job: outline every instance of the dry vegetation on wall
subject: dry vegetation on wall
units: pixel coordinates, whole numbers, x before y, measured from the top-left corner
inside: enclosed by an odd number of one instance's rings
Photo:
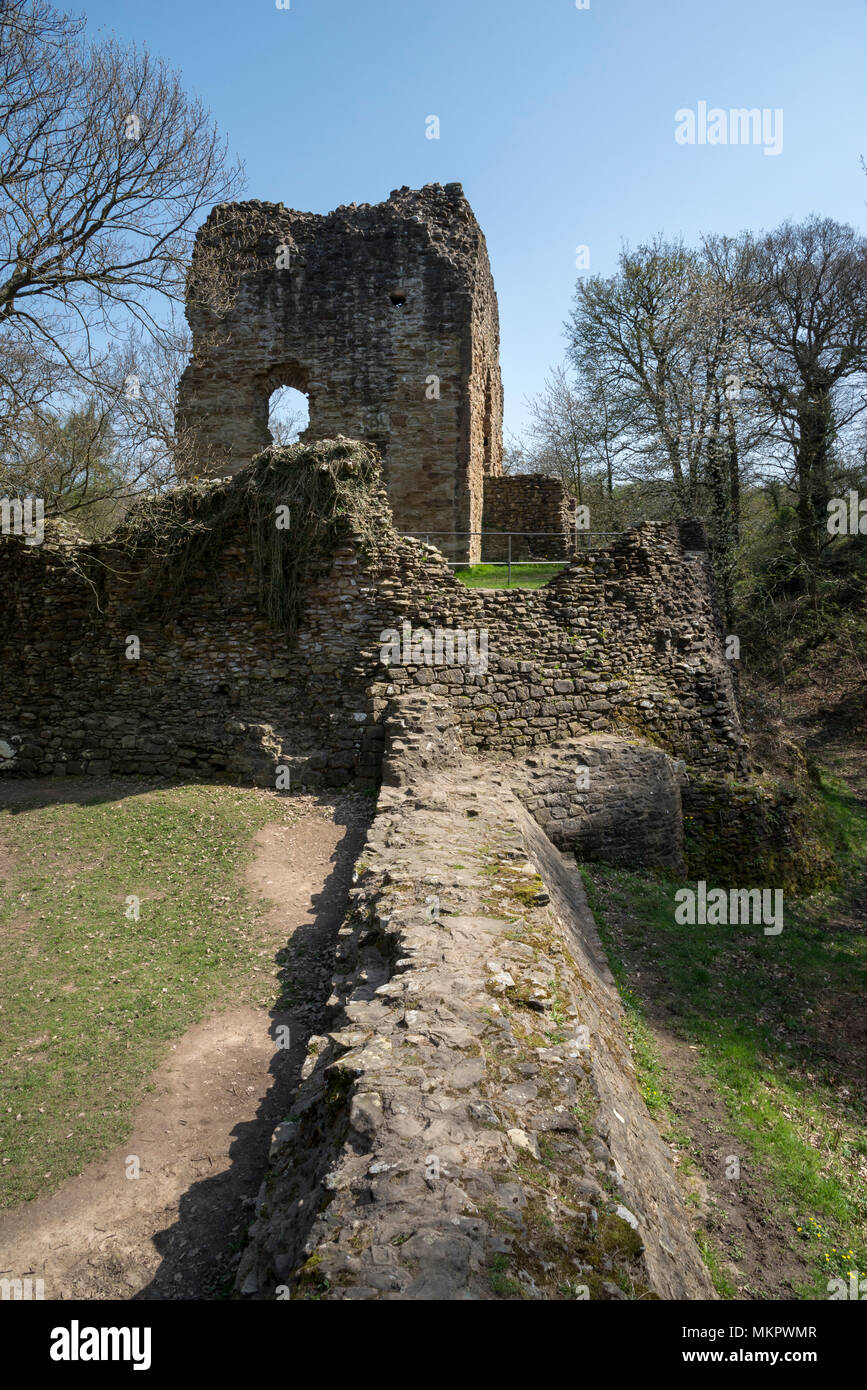
[[[202,479],[182,485],[167,495],[139,502],[108,539],[111,550],[134,559],[157,560],[157,581],[167,612],[182,606],[185,590],[193,571],[211,573],[219,567],[225,549],[242,541],[249,551],[263,614],[274,627],[294,636],[301,617],[304,587],[342,538],[352,536],[362,544],[371,540],[375,511],[371,503],[370,483],[379,466],[371,449],[354,441],[271,448],[257,456],[239,481]],[[292,532],[289,545],[284,533]]]

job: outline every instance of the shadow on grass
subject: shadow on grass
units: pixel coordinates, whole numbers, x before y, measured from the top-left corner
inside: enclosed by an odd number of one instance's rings
[[[862,1178],[867,1156],[864,1121],[867,1092],[867,922],[864,910],[864,846],[867,841],[867,818],[857,797],[838,785],[825,782],[823,791],[842,865],[841,883],[826,893],[784,903],[784,929],[779,936],[765,936],[761,926],[677,925],[675,915],[675,884],[597,865],[584,867],[591,902],[628,1014],[685,1042],[692,1050],[695,1064],[724,1102],[732,1135],[743,1141],[777,1206],[780,1227],[792,1241],[807,1241],[823,1231],[810,1254],[818,1278],[850,1269],[847,1247],[862,1238],[866,1213]],[[657,1083],[656,1058],[648,1055],[646,1070],[650,1085]]]
[[[325,1030],[325,1004],[331,989],[331,972],[304,980],[305,965],[314,951],[333,951],[346,908],[354,864],[364,842],[367,826],[351,820],[332,858],[333,867],[319,892],[311,897],[316,919],[296,927],[290,920],[286,922],[288,944],[275,954],[283,997],[270,1014],[270,1032],[276,1048],[269,1070],[272,1081],[252,1120],[235,1127],[230,1152],[231,1166],[218,1176],[193,1183],[180,1199],[178,1220],[152,1237],[163,1262],[151,1280],[131,1301],[166,1300],[195,1296],[178,1290],[189,1278],[190,1247],[200,1250],[195,1283],[210,1290],[206,1296],[216,1299],[231,1298],[237,1262],[230,1257],[243,1247],[254,1200],[267,1170],[271,1137],[275,1126],[291,1110],[310,1036]],[[277,1047],[277,1029],[289,1026],[292,1046],[286,1050]],[[309,1225],[315,1219],[316,1207],[311,1203]]]

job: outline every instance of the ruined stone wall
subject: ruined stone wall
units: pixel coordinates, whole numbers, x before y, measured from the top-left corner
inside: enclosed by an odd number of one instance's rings
[[[459,583],[435,548],[395,535],[383,493],[375,534],[367,546],[345,537],[325,567],[309,577],[302,625],[292,645],[263,618],[243,536],[226,549],[216,574],[193,573],[179,602],[165,613],[153,558],[119,559],[109,544],[93,547],[61,538],[33,548],[17,537],[0,538],[0,737],[12,752],[4,758],[7,772],[232,776],[273,784],[276,765],[290,764],[298,781],[309,785],[374,775],[388,700],[415,685],[426,685],[453,705],[466,749],[511,754],[591,732],[633,731],[700,768],[730,775],[746,765],[729,664],[724,659],[705,555],[684,550],[676,525],[648,524],[627,534],[608,550],[587,553],[541,590],[470,591]],[[428,660],[423,641],[407,645],[408,634],[442,630],[471,634],[466,659],[439,666]],[[92,551],[103,579],[98,597],[80,575],[82,556]],[[141,658],[126,660],[128,635],[140,638]],[[469,665],[473,650],[484,660]]]
[[[264,619],[245,536],[234,538],[208,573],[193,570],[178,601],[166,605],[154,556],[118,556],[109,544],[89,545],[47,527],[45,544],[31,547],[17,537],[0,537],[0,775],[132,775],[229,780],[274,787],[279,766],[290,768],[291,785],[315,788],[377,778],[388,711],[394,700],[420,687],[448,702],[465,755],[524,761],[528,776],[513,783],[555,843],[588,857],[643,853],[672,864],[684,849],[689,872],[735,882],[742,868],[773,862],[778,881],[809,888],[825,861],[813,827],[784,784],[750,779],[730,669],[723,648],[701,536],[690,528],[653,522],[628,533],[609,549],[585,553],[542,590],[468,591],[434,548],[396,536],[382,485],[371,502],[377,517],[369,546],[345,534],[307,582],[303,620],[293,642]],[[617,757],[613,780],[596,772],[587,796],[577,794],[569,769],[587,735],[609,735],[653,745],[687,764],[678,773],[685,818],[685,845],[671,832],[671,777],[660,771],[657,820],[648,801],[647,750]],[[438,629],[486,637],[484,666],[428,664],[422,633]],[[127,661],[127,638],[140,638],[140,658]],[[398,665],[384,665],[381,657],[395,655],[388,633],[398,638]],[[97,592],[81,575],[96,562]]]
[[[407,542],[382,543],[376,589],[389,602],[378,607],[385,629],[406,622],[418,630],[461,629],[487,635],[487,670],[472,670],[469,664],[438,665],[419,660],[390,666],[370,688],[376,702],[417,683],[447,697],[458,712],[464,746],[486,752],[511,752],[594,731],[631,729],[694,764],[732,773],[745,768],[745,754],[730,666],[724,658],[707,553],[684,549],[677,524],[647,523],[622,536],[611,548],[584,553],[541,589],[468,590],[450,575],[434,547],[427,547],[420,570],[405,548]]]
[[[641,1097],[625,1032],[623,1010],[576,870],[532,824],[499,770],[463,760],[448,702],[416,692],[393,703],[382,792],[358,865],[358,883],[339,937],[324,1030],[311,1038],[290,1113],[273,1131],[270,1168],[262,1185],[235,1286],[240,1297],[342,1300],[487,1300],[509,1297],[544,1300],[713,1299],[714,1290],[696,1245],[671,1158]]]
[[[484,495],[483,528],[484,532],[512,532],[511,552],[513,560],[565,560],[574,550],[575,502],[566,493],[560,480],[540,475],[516,475],[491,478],[486,482]],[[500,561],[508,558],[508,539],[504,536],[491,535],[484,538],[481,561]],[[526,534],[533,532],[550,533],[546,536]]]
[[[348,549],[335,554],[327,576],[309,585],[307,622],[290,651],[285,634],[272,630],[260,611],[254,580],[242,548],[227,551],[219,574],[193,576],[178,610],[166,617],[160,613],[161,594],[155,572],[99,549],[100,556],[127,578],[108,582],[99,597],[70,566],[63,545],[21,548],[16,541],[0,539],[1,643],[0,770],[25,775],[126,775],[232,778],[273,786],[279,764],[302,771],[305,785],[339,785],[353,775],[375,778],[379,754],[367,690],[374,649],[363,663],[371,616],[356,602],[356,556]],[[125,656],[131,635],[141,642],[138,660]]]
[[[502,393],[497,302],[484,238],[459,184],[394,191],[385,204],[341,207],[324,217],[261,202],[217,206],[199,232],[187,308],[195,351],[179,387],[178,423],[196,442],[194,473],[222,476],[236,471],[269,444],[268,404],[271,391],[284,384],[308,393],[310,414],[305,440],[346,436],[377,444],[398,529],[405,531],[469,532],[481,529],[484,475],[500,473],[502,448]],[[220,275],[219,291],[195,292],[214,264],[233,275],[229,308]]]

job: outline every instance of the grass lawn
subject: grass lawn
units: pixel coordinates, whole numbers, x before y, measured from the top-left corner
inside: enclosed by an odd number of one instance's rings
[[[256,925],[265,908],[244,889],[244,868],[253,853],[252,838],[260,825],[294,815],[289,804],[267,793],[222,786],[187,786],[131,792],[129,782],[77,805],[63,801],[67,786],[55,783],[57,800],[45,805],[44,783],[37,800],[0,809],[0,1205],[7,1206],[52,1190],[123,1138],[152,1071],[165,1055],[169,1043],[226,1001],[270,1005],[276,989],[273,950],[264,949]],[[131,914],[130,894],[141,899],[138,921]]]
[[[508,568],[504,565],[480,564],[461,568],[455,570],[456,577],[469,588],[497,589],[508,587]],[[511,587],[540,588],[567,566],[565,564],[513,563],[511,570]]]
[[[666,1028],[692,1046],[694,1058],[726,1105],[732,1131],[765,1177],[792,1242],[802,1241],[814,1282],[798,1291],[805,1298],[827,1298],[827,1278],[867,1272],[867,1149],[864,1128],[863,1002],[867,985],[867,939],[847,911],[857,901],[867,855],[867,812],[841,785],[827,781],[823,793],[836,827],[839,861],[849,890],[785,904],[784,929],[778,937],[764,936],[760,927],[678,926],[673,919],[675,884],[604,866],[583,866],[588,893],[627,1012],[638,1077],[649,1106],[669,1142],[683,1140],[683,1123],[672,1115],[649,1018],[652,1008],[663,1009]],[[732,1292],[709,1250],[705,1256],[723,1297]]]

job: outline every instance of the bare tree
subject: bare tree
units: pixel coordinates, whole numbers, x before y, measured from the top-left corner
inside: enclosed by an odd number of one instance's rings
[[[191,353],[191,334],[180,312],[174,308],[155,335],[137,327],[114,354],[104,373],[100,399],[111,420],[127,492],[131,494],[142,489],[158,491],[194,473],[195,441],[189,433],[178,427],[176,417],[177,384]]]
[[[292,387],[282,387],[273,393],[269,407],[268,429],[275,445],[284,446],[296,443],[304,426],[304,416],[302,410],[296,405],[297,394]]]
[[[577,391],[570,382],[564,367],[556,366],[545,380],[542,392],[528,403],[531,418],[530,435],[533,442],[533,456],[539,465],[539,469],[559,477],[567,489],[579,502],[583,502],[582,489],[583,475],[590,456],[589,424]]]
[[[112,393],[119,343],[135,329],[158,340],[164,329],[160,306],[183,299],[194,235],[202,210],[237,193],[242,170],[232,163],[206,109],[183,93],[178,76],[145,50],[108,40],[89,45],[82,36],[81,23],[55,10],[46,0],[7,0],[0,11],[0,437],[21,429],[24,416],[46,410],[59,394],[81,398]],[[201,257],[192,290],[215,298],[221,270],[214,257],[209,272]]]
[[[609,278],[595,276],[579,282],[567,330],[570,360],[579,376],[617,384],[618,400],[629,418],[637,456],[645,459],[646,471],[667,475],[686,506],[696,494],[705,420],[695,394],[695,345],[688,332],[690,299],[693,292],[695,256],[681,245],[656,239],[652,244],[621,252],[617,274]]]
[[[528,469],[559,477],[568,491],[582,504],[588,480],[603,475],[609,496],[613,492],[615,478],[622,455],[632,446],[625,431],[626,405],[609,382],[597,374],[587,374],[577,380],[571,378],[565,366],[559,365],[550,372],[539,395],[527,402],[530,416],[529,436],[527,445]]]
[[[761,327],[752,344],[752,363],[755,386],[777,426],[791,463],[787,481],[797,494],[797,551],[806,586],[815,598],[817,566],[828,539],[826,525],[829,478],[839,437],[867,408],[867,240],[849,226],[813,216],[800,224],[786,223],[755,243],[755,272]]]
[[[501,464],[503,476],[513,476],[532,473],[538,471],[535,466],[534,461],[526,444],[521,438],[510,433],[504,440]]]
[[[621,255],[617,273],[608,279],[598,277],[578,283],[571,320],[567,325],[571,360],[593,411],[600,419],[599,439],[604,445],[619,439],[618,464],[635,480],[657,477],[671,484],[680,509],[701,511],[709,463],[715,471],[725,456],[730,494],[737,508],[739,493],[739,456],[749,402],[748,344],[755,318],[753,285],[746,272],[749,258],[746,239],[707,238],[697,251],[659,239]],[[605,463],[613,475],[613,459]]]

